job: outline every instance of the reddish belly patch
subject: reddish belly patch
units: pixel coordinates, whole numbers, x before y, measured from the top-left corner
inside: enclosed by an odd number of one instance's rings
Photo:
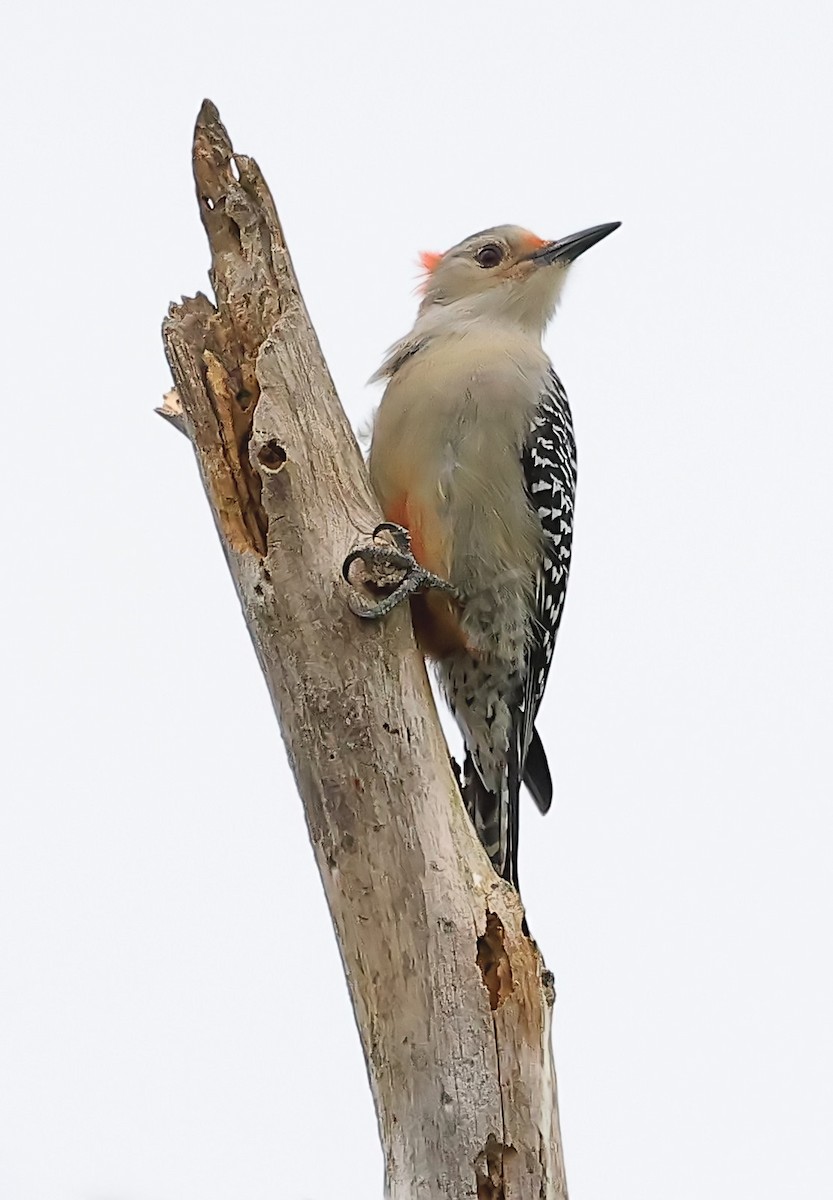
[[[458,651],[470,649],[460,625],[458,603],[446,594],[438,591],[430,591],[411,597],[411,611],[415,634],[421,651],[428,657],[437,659],[446,657]],[[412,549],[415,559],[424,567],[445,579],[448,568],[444,551],[438,540],[431,537],[431,528],[435,523],[406,495],[401,495],[385,506],[386,519],[407,529],[411,536]]]

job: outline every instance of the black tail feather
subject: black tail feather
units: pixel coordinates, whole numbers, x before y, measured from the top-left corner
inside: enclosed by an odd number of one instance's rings
[[[508,800],[509,808],[507,826],[507,846],[503,875],[519,892],[518,875],[519,806],[521,780],[520,775],[520,755],[519,744],[520,732],[518,714],[516,714],[515,727],[510,742],[507,766],[508,770]]]
[[[464,761],[461,792],[467,812],[498,874],[518,888],[519,782],[516,757],[509,763],[508,800],[502,802],[500,798],[485,787],[469,754]],[[508,803],[508,811],[504,814],[502,810],[502,803]]]
[[[488,853],[497,872],[518,890],[519,795],[520,791],[520,713],[510,742],[507,763],[507,793],[508,813],[501,813],[501,799],[486,788],[481,779],[470,754],[466,753],[462,772],[461,791],[467,811]],[[524,764],[523,780],[540,811],[545,814],[551,806],[553,795],[553,786],[545,752],[537,729],[533,735]]]
[[[527,787],[541,813],[547,813],[552,804],[553,794],[553,785],[545,751],[537,730],[533,730],[533,735],[525,760],[523,781]]]

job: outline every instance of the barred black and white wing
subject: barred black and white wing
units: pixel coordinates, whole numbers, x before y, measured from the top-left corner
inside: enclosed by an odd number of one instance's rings
[[[526,658],[523,688],[523,708],[519,718],[518,747],[522,775],[541,811],[546,812],[552,800],[552,787],[544,751],[534,727],[546,684],[562,614],[570,565],[577,467],[576,448],[571,413],[565,390],[552,368],[523,449],[522,460],[528,499],[541,522],[543,533],[543,551],[537,578],[535,613]]]

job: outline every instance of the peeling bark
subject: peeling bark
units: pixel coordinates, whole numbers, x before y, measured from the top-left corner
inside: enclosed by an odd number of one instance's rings
[[[196,125],[193,159],[201,216],[210,242],[215,306],[202,294],[171,307],[162,331],[175,386],[158,411],[190,438],[223,547],[285,740],[335,927],[371,1081],[386,1162],[386,1195],[393,1200],[553,1200],[566,1195],[551,1049],[552,980],[534,943],[523,933],[523,911],[515,891],[496,877],[464,811],[406,611],[400,610],[381,623],[363,622],[350,612],[340,567],[348,551],[367,540],[380,517],[352,431],[343,413],[303,302],[271,195],[254,160],[234,153],[214,105],[204,102]]]

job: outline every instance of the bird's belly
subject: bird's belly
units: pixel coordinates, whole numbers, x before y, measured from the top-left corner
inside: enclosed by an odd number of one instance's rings
[[[438,504],[415,489],[409,492],[397,494],[382,503],[386,519],[409,530],[414,556],[421,565],[445,580],[450,577],[449,540],[444,529]],[[441,591],[430,591],[411,597],[411,609],[415,634],[421,650],[428,657],[436,659],[444,658],[458,651],[472,649],[461,626],[461,606],[454,598]]]
[[[510,613],[530,611],[542,546],[540,524],[527,501],[521,455],[541,386],[545,361],[540,350],[520,345],[498,345],[484,337],[456,340],[428,355],[418,355],[391,380],[377,415],[370,461],[372,482],[387,518],[410,529],[415,556],[424,567],[449,581],[459,590],[462,608],[435,592],[414,605],[431,619],[442,617],[442,642],[473,647],[475,640],[488,643],[490,627],[499,628]]]
[[[459,593],[459,603],[443,592],[428,592],[414,598],[412,605],[415,632],[422,651],[431,658],[443,658],[462,649],[477,657],[488,655],[515,662],[523,658],[540,549],[540,527],[525,499],[520,464],[507,459],[504,470],[492,475],[485,470],[476,443],[455,448],[448,442],[439,457],[411,488],[382,502],[386,518],[410,530],[414,555],[424,567],[452,583]],[[425,478],[434,481],[426,489]]]

